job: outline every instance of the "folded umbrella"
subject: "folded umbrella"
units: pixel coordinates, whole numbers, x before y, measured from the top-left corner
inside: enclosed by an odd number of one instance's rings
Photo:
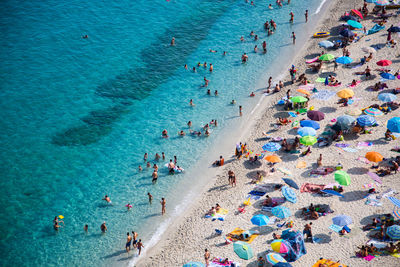
[[[319,111],[311,110],[307,112],[307,117],[312,120],[315,121],[319,121],[323,120],[325,116],[323,112]]]
[[[316,130],[314,128],[310,127],[302,127],[301,129],[300,127],[297,133],[301,136],[303,137],[304,136],[315,136],[316,134]]]
[[[361,18],[362,20],[363,18],[363,16],[360,11],[356,10],[357,9],[352,9],[351,12],[352,13]]]
[[[336,60],[334,60],[338,63],[343,64],[349,64],[353,62],[353,59],[349,57],[345,56],[341,57],[336,58]]]
[[[285,198],[286,199],[290,202],[295,203],[297,202],[297,197],[295,192],[294,191],[294,190],[287,186],[284,186],[281,188],[282,194]]]
[[[383,93],[378,95],[378,99],[384,102],[392,102],[397,99],[397,96],[391,93]]]
[[[340,226],[344,226],[352,224],[352,220],[351,217],[350,217],[346,215],[341,215],[337,216],[333,218],[332,217],[333,224]]]
[[[299,187],[298,186],[292,179],[288,178],[282,178],[283,181],[290,186],[298,190],[299,190]]]
[[[304,89],[299,89],[301,88],[297,89],[297,93],[298,92],[302,93],[306,95],[310,95],[312,94]]]
[[[375,124],[376,124],[376,122],[375,118],[372,117],[368,115],[362,115],[357,118],[357,122],[360,126],[364,127],[365,126],[371,126]]]
[[[336,191],[327,189],[322,190],[320,191],[331,195],[335,195],[340,197],[344,197],[343,195]]]
[[[400,32],[400,27],[394,26],[392,27],[391,27],[387,30],[390,32]]]
[[[394,117],[389,120],[388,119],[387,125],[387,129],[391,131],[392,132],[396,133],[400,133],[400,117]]]

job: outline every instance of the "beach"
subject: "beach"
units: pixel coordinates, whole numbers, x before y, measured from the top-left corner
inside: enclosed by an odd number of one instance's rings
[[[396,110],[376,118],[379,126],[372,128],[371,134],[355,135],[345,135],[344,140],[325,147],[311,147],[312,153],[304,157],[279,151],[282,162],[275,164],[273,173],[264,159],[261,164],[251,165],[246,157],[238,160],[234,158],[235,142],[230,151],[220,151],[227,163],[222,167],[215,169],[210,183],[204,188],[199,188],[199,195],[181,217],[176,218],[156,246],[148,251],[134,266],[180,266],[191,261],[204,262],[204,249],[208,249],[213,257],[227,258],[238,263],[242,266],[257,266],[257,258],[271,252],[272,233],[280,234],[286,227],[278,228],[276,224],[291,220],[294,224],[293,229],[302,231],[305,224],[311,222],[300,217],[301,209],[312,204],[327,204],[334,212],[313,221],[312,228],[313,235],[319,239],[319,243],[306,243],[307,253],[291,264],[295,266],[311,266],[321,258],[331,259],[349,266],[395,266],[400,264],[399,259],[390,255],[375,257],[369,262],[354,255],[357,248],[372,238],[360,228],[370,222],[374,216],[393,213],[393,204],[383,197],[380,206],[367,205],[365,197],[371,184],[381,196],[387,191],[394,196],[400,191],[400,185],[396,180],[400,174],[393,174],[383,177],[381,184],[371,179],[367,173],[371,171],[372,164],[357,160],[365,156],[366,152],[375,151],[387,158],[397,157],[398,153],[389,150],[400,144],[399,139],[388,141],[384,139],[387,120],[400,114]],[[342,57],[342,49],[326,50],[318,46],[319,41],[338,39],[338,26],[346,22],[339,20],[342,15],[354,8],[362,8],[363,1],[350,1],[336,0],[331,3],[328,9],[315,27],[315,31],[329,31],[333,37],[317,39],[310,36],[302,50],[298,50],[294,62],[298,75],[305,72],[308,79],[318,91],[328,90],[334,93],[330,98],[323,100],[316,98],[311,94],[308,106],[325,114],[324,120],[320,121],[321,128],[318,133],[321,134],[328,125],[333,125],[333,120],[353,109],[362,109],[374,104],[381,104],[377,97],[379,93],[366,89],[378,82],[380,78],[376,62],[388,58],[393,62],[389,67],[393,73],[400,69],[399,50],[398,45],[394,48],[384,46],[375,53],[369,63],[355,68],[349,68],[339,64],[336,70],[333,63],[323,63],[322,70],[318,73],[308,73],[305,61],[315,57],[324,51],[338,57]],[[311,177],[310,172],[317,167],[317,158],[323,154],[322,165],[334,168],[340,163],[345,171],[351,176],[351,184],[344,187],[343,197],[332,196],[322,197],[296,190],[298,201],[294,203],[284,203],[292,212],[292,216],[260,228],[252,224],[250,220],[255,214],[264,214],[272,218],[271,212],[260,211],[263,198],[256,200],[241,213],[237,210],[247,199],[248,193],[254,189],[255,185],[251,183],[259,170],[265,173],[264,184],[283,183],[281,178],[288,177],[295,181],[299,186],[305,183],[320,184],[335,183],[334,175]],[[262,151],[261,147],[268,142],[264,133],[268,132],[270,138],[286,138],[292,141],[297,132],[290,124],[270,132],[283,110],[275,104],[286,95],[287,90],[291,89],[291,95],[300,95],[297,91],[299,83],[291,85],[288,71],[285,72],[285,86],[279,93],[266,96],[262,104],[261,117],[244,114],[243,119],[251,120],[256,118],[248,134],[236,142],[246,143],[248,148],[258,154]],[[239,258],[235,253],[231,244],[225,244],[224,236],[238,227],[247,230],[260,231],[260,235],[249,245],[253,250],[255,256],[247,261]],[[370,35],[366,35],[348,47],[351,57],[356,63],[366,54],[361,48],[375,44],[385,44],[387,36],[386,30],[390,25],[398,23],[398,17],[389,17],[384,31]],[[353,222],[351,234],[342,236],[328,228],[332,223],[332,217],[343,214],[350,216]],[[337,102],[336,92],[349,86],[353,80],[362,81],[351,89],[355,92],[352,105],[341,107]],[[223,221],[204,218],[205,213],[217,203],[228,212]],[[316,82],[317,77],[326,77],[333,72],[342,85],[331,87]],[[364,71],[367,65],[372,69],[373,79],[365,80],[364,76],[355,75],[354,72]],[[236,174],[237,187],[230,187],[227,174],[230,169]],[[399,79],[386,81],[389,90],[399,87]],[[368,30],[374,26],[371,17],[360,21]],[[262,94],[268,81],[263,78],[259,84],[257,95]],[[273,198],[282,197],[282,193],[277,190],[266,194]],[[222,235],[215,235],[215,229],[222,230]],[[336,144],[346,144],[350,149],[343,149],[347,146],[336,146]],[[305,162],[305,167],[299,168],[299,162]],[[299,118],[307,118],[307,115],[298,115]],[[370,12],[374,5],[368,5]],[[394,14],[396,10],[387,11]]]

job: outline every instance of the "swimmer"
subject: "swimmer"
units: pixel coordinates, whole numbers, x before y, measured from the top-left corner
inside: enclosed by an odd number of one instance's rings
[[[190,99],[189,105],[191,106],[195,106],[195,104],[194,104],[192,99]]]
[[[87,234],[88,230],[88,225],[86,224],[83,229],[84,229],[84,230]]]
[[[155,171],[158,171],[158,166],[159,165],[155,164],[154,163],[153,168]]]
[[[162,154],[162,159],[165,160],[165,155],[163,151]]]
[[[272,82],[272,77],[269,77],[268,82],[268,90],[271,86]]]
[[[184,67],[187,71],[188,68],[187,63],[186,65],[185,63]]]
[[[141,253],[142,248],[144,248],[143,244],[142,243],[142,242],[140,238],[137,244],[138,254],[139,256]]]
[[[306,10],[305,13],[305,21],[307,24],[308,20],[308,10]]]
[[[176,166],[177,162],[177,156],[174,156],[174,163]]]
[[[268,8],[271,9],[273,9],[272,4],[269,4]]]
[[[241,35],[240,41],[243,42],[245,41],[244,37],[242,36]]]
[[[232,100],[230,104],[234,105],[235,103],[236,105],[236,101],[234,100]]]
[[[262,44],[264,54],[265,53],[267,53],[267,44],[265,40]]]
[[[204,77],[204,81],[205,81],[204,87],[207,87],[209,83],[209,80],[206,79],[206,77]]]
[[[192,70],[195,74],[196,71],[196,68],[194,66]]]
[[[157,152],[155,155],[155,160],[158,161],[161,157]]]
[[[293,23],[294,21],[294,13],[292,12],[290,12],[289,16],[290,14],[290,23]]]
[[[175,44],[175,39],[176,38],[172,37],[171,44],[171,46],[174,46]]]
[[[215,120],[215,122],[214,126],[217,127],[218,125],[217,120]]]
[[[210,49],[208,50],[212,53],[217,53],[219,51]]]
[[[197,67],[200,67],[201,65],[201,63],[199,61],[197,64]]]
[[[212,72],[213,70],[213,64],[210,63],[210,66],[209,71]]]
[[[143,170],[140,164],[138,168],[139,172],[141,172]]]
[[[169,168],[170,170],[174,168],[175,166],[175,165],[172,160],[171,158],[170,161],[167,166],[168,166],[168,170]]]
[[[143,161],[147,161],[148,157],[148,153],[146,152],[144,155],[143,159],[145,160]]]
[[[185,136],[185,133],[182,129],[179,133],[180,136]]]
[[[168,138],[168,133],[166,129],[165,128],[162,132],[162,137],[167,138]]]
[[[158,174],[156,170],[154,170],[152,174],[152,183],[155,184],[156,183],[158,178]]]
[[[293,44],[295,44],[296,38],[296,36],[294,32],[292,32],[292,36],[291,37],[293,41]]]
[[[254,97],[255,96],[254,92],[251,92],[250,97]]]
[[[207,66],[207,64],[208,63],[204,62],[203,66],[206,70]]]
[[[207,129],[205,132],[205,136],[209,136],[210,134],[209,130]]]
[[[166,202],[165,198],[162,198],[160,202],[160,203],[162,207],[162,212],[161,212],[163,216],[165,214],[166,210]]]
[[[227,52],[225,51],[223,51],[223,56],[226,56]]]
[[[187,124],[190,129],[192,125],[192,122],[190,120]]]
[[[254,36],[254,31],[251,31],[250,36]]]
[[[258,49],[257,45],[255,45],[254,50],[254,51],[256,54]]]
[[[152,201],[153,197],[150,193],[149,191],[147,194],[148,195],[149,203],[150,204],[152,204]]]
[[[215,120],[213,120],[215,119],[211,120],[210,124],[213,125],[215,124]]]
[[[112,204],[112,202],[109,196],[107,195],[106,194],[102,200],[104,200],[109,203]]]
[[[83,35],[82,38],[84,39],[88,39],[90,37],[87,35]]]
[[[211,92],[209,88],[207,91],[207,95],[211,95]]]
[[[214,93],[216,97],[217,95],[218,97],[218,91],[216,89]]]
[[[107,229],[106,222],[104,221],[102,225],[101,223],[101,228],[100,226],[102,233],[106,233]]]
[[[146,167],[148,168],[152,167],[151,166],[150,162],[147,162]]]
[[[239,115],[242,116],[242,106],[239,106]]]
[[[255,34],[254,40],[257,41],[259,39],[257,34],[256,36]]]
[[[248,59],[248,57],[246,53],[243,54],[241,60],[242,58],[242,63],[246,63]]]
[[[126,206],[128,211],[132,208],[132,206],[129,202]]]

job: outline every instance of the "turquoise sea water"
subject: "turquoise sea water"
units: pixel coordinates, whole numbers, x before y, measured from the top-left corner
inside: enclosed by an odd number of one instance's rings
[[[52,265],[82,266],[119,264],[128,262],[123,253],[126,232],[134,230],[139,232],[144,240],[149,240],[161,222],[159,199],[164,196],[169,200],[169,211],[185,192],[177,191],[179,185],[197,177],[182,174],[169,177],[161,161],[158,185],[151,185],[151,171],[144,167],[142,157],[146,151],[153,160],[155,152],[165,152],[168,160],[176,154],[179,164],[189,171],[196,164],[201,155],[208,152],[216,135],[223,132],[224,127],[238,120],[238,107],[229,105],[232,99],[243,105],[245,113],[251,110],[262,91],[253,99],[248,98],[249,93],[256,90],[257,81],[275,67],[270,65],[276,58],[282,58],[282,64],[288,64],[283,51],[291,47],[290,31],[295,31],[300,38],[304,24],[304,9],[310,9],[310,20],[322,0],[292,1],[291,5],[278,8],[273,1],[255,1],[256,7],[237,0],[145,1],[19,1],[0,2],[0,106],[2,117],[0,121],[0,193],[3,197],[0,207],[1,266],[45,266]],[[219,123],[209,138],[177,137],[178,130],[188,131],[186,124],[189,119],[193,122],[193,129],[197,130],[212,119],[217,119]],[[183,65],[194,66],[199,61],[214,64],[213,74],[203,69],[195,73],[184,69]],[[268,38],[262,24],[272,17],[278,24],[278,31]],[[52,219],[59,214],[65,216],[65,226],[56,234],[52,227]],[[208,90],[220,92],[218,97],[206,95],[206,89],[202,87],[204,75],[210,80]],[[255,44],[262,50],[261,42],[267,40],[268,54],[252,53]],[[103,220],[107,222],[109,233],[101,236],[99,227]],[[106,193],[112,198],[113,206],[106,205],[100,200]],[[245,51],[249,56],[249,63],[242,65],[239,58]],[[160,137],[162,129],[168,129],[171,137],[165,140]],[[155,198],[152,206],[147,204],[147,192],[151,192]],[[248,36],[252,29],[261,39],[255,42]],[[295,13],[295,24],[288,24],[290,10]],[[89,224],[89,234],[83,234],[83,224]],[[176,39],[176,47],[168,45],[173,35]],[[129,202],[135,206],[127,213],[125,206]],[[136,170],[139,164],[145,169],[141,174]],[[189,107],[188,103],[192,98],[196,107]],[[273,3],[274,11],[267,8],[269,3]],[[243,35],[247,41],[242,43],[238,40]],[[216,49],[219,53],[210,53],[208,49]],[[229,53],[222,57],[222,51]],[[87,33],[88,39],[81,38]]]

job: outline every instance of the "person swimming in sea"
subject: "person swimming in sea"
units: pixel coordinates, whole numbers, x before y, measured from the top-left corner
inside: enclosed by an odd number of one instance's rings
[[[244,53],[241,58],[242,59],[242,63],[246,63],[248,61],[248,57],[246,53]]]
[[[102,200],[105,200],[107,203],[112,204],[112,202],[109,196],[107,195],[106,194]]]
[[[182,129],[179,133],[179,136],[185,136],[185,133]]]
[[[168,133],[166,129],[165,128],[162,132],[162,137],[164,138],[168,138]]]
[[[175,37],[172,37],[171,44],[171,46],[175,46]]]
[[[189,105],[191,106],[195,106],[195,104],[194,104],[192,99],[190,99]]]

